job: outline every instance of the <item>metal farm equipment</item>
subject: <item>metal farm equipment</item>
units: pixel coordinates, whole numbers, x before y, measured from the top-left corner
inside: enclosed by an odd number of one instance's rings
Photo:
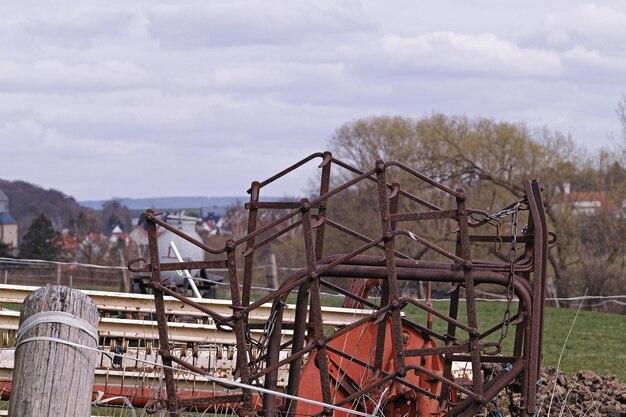
[[[388,416],[474,416],[507,387],[518,391],[520,416],[531,416],[538,410],[537,385],[542,353],[543,314],[548,236],[539,182],[524,181],[525,196],[494,215],[468,207],[463,189],[453,189],[398,162],[378,162],[368,172],[356,169],[326,153],[315,153],[264,182],[253,182],[249,191],[247,235],[237,240],[229,240],[224,247],[212,248],[159,219],[153,210],[146,211],[151,263],[142,259],[129,262],[129,270],[151,274],[165,387],[161,400],[152,403],[153,409],[167,410],[172,417],[187,411],[233,412],[241,416],[383,415]],[[164,304],[164,296],[170,296],[209,318],[219,331],[234,334],[234,349],[229,353],[236,366],[229,380],[218,378],[198,359],[202,344],[193,344],[184,352],[170,341],[170,326]],[[305,264],[268,295],[254,297],[252,282],[256,251],[288,234],[300,237],[305,253]],[[163,283],[161,274],[166,271],[227,268],[230,293],[229,310],[219,310],[173,291]],[[321,178],[319,197],[293,202],[260,201],[260,190],[315,158],[320,160]],[[373,188],[379,225],[377,234],[367,237],[330,217],[330,207],[342,207],[343,192],[367,185]],[[203,249],[213,259],[160,263],[156,228],[163,227]],[[505,313],[497,325],[482,329],[477,313],[476,292],[478,286],[501,287],[507,295]],[[401,287],[408,281],[447,288],[450,307],[441,312],[428,303],[402,294]],[[322,304],[324,291],[345,296],[344,306],[356,308],[353,322],[334,326]],[[448,249],[423,237],[423,224],[445,220],[456,226]],[[329,251],[327,242],[331,228],[359,243],[350,251]],[[390,180],[393,170],[408,184],[418,184],[444,204],[436,204]],[[487,260],[473,257],[474,248],[494,243],[510,250]],[[219,389],[211,391],[180,384],[180,372],[191,372],[197,380],[208,380]],[[399,250],[399,241],[427,250],[429,260],[415,259]],[[283,210],[283,214],[275,220],[261,225],[258,220],[262,210]],[[471,370],[469,378],[454,377],[453,370],[458,363],[467,363]],[[503,233],[490,226],[504,218],[511,223],[511,233]],[[423,324],[410,320],[409,310],[420,311],[428,318]],[[351,178],[331,181],[331,168],[350,174]],[[432,329],[432,317],[446,324],[443,332]],[[256,313],[270,303],[272,308],[263,316]],[[295,304],[287,305],[287,297],[295,291]],[[510,333],[513,340],[505,349],[504,338]],[[374,287],[379,287],[380,298],[372,297]],[[527,225],[517,230],[523,216]]]

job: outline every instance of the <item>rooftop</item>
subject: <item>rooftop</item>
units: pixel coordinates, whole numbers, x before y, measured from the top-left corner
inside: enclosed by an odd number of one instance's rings
[[[7,212],[0,212],[0,225],[12,225],[17,224],[17,221]]]

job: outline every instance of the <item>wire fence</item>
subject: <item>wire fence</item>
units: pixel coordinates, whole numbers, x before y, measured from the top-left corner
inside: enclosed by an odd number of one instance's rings
[[[112,291],[133,291],[132,281],[137,278],[127,270],[127,266],[87,264],[89,263],[53,261],[34,259],[21,259],[0,257],[0,284],[43,286],[48,284],[57,285],[65,285],[73,288]],[[615,295],[590,295],[567,297],[547,297],[545,302],[552,302],[558,305],[569,306],[583,302],[586,309],[626,313],[626,293]],[[476,290],[480,296],[476,301],[493,302],[507,302],[506,295],[502,293]],[[196,278],[200,281],[208,281],[217,288],[217,294],[218,298],[228,297],[230,287],[228,283]],[[258,292],[267,293],[276,290],[270,286],[257,285],[252,288]],[[288,274],[299,269],[290,267],[281,267],[276,267],[283,274]],[[210,272],[225,277],[227,269],[211,269]],[[257,265],[255,268],[261,271],[270,271],[273,265]],[[449,298],[440,296],[440,291],[432,301],[448,301]],[[323,295],[343,298],[343,295],[328,292]]]

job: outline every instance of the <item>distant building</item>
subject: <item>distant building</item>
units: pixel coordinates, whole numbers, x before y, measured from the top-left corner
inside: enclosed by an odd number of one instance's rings
[[[129,242],[129,237],[123,231],[119,225],[115,225],[115,226],[111,232],[110,240],[111,244],[115,245],[121,243],[125,246],[127,246]]]
[[[15,256],[17,255],[18,239],[18,225],[16,220],[9,214],[9,200],[6,194],[0,189],[0,241],[10,246],[11,253]]]
[[[565,183],[563,186],[564,194],[563,196],[564,202],[568,204],[572,209],[572,213],[578,215],[594,215],[601,211],[607,211],[617,213],[619,210],[618,206],[609,199],[606,193],[602,191],[584,192],[571,191],[570,183]]]

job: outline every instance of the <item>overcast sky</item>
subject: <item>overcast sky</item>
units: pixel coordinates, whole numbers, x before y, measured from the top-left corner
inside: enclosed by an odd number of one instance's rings
[[[77,200],[179,195],[242,196],[252,180],[262,180],[312,152],[324,150],[333,131],[345,122],[372,115],[422,116],[432,111],[488,117],[571,133],[575,141],[593,150],[608,143],[609,133],[621,131],[614,111],[626,88],[626,1],[620,1],[419,1],[207,1],[177,0],[39,1],[24,0],[0,4],[0,179],[24,180],[74,196]],[[294,194],[307,189],[309,170],[271,189],[270,195]]]

